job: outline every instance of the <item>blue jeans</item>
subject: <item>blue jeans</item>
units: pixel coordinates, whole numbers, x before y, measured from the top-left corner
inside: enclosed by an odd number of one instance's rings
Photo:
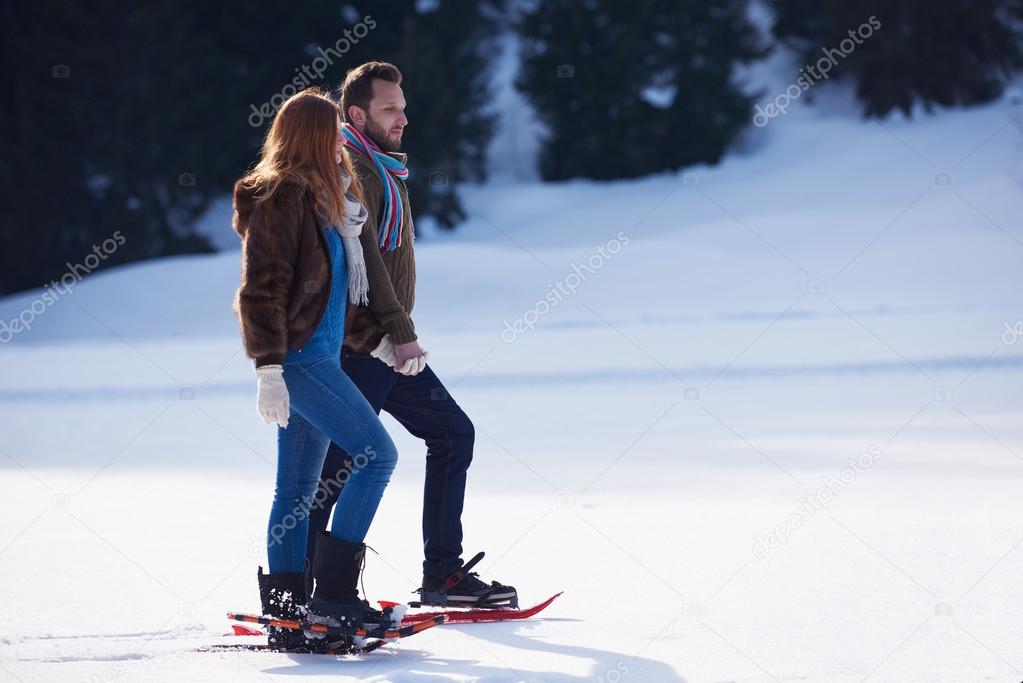
[[[293,352],[284,361],[284,377],[290,396],[290,412],[288,428],[278,428],[278,460],[275,493],[268,529],[267,542],[270,573],[302,573],[305,563],[310,512],[323,504],[323,496],[341,489],[336,504],[337,509],[330,535],[350,543],[363,542],[397,461],[397,450],[374,410],[342,369],[337,355],[323,355],[307,358]],[[349,467],[338,471],[322,492],[317,490],[327,449],[331,442],[342,444],[354,456]]]
[[[423,574],[428,577],[444,578],[462,565],[461,559],[463,534],[462,517],[468,470],[473,458],[475,432],[472,422],[449,394],[430,366],[416,376],[403,376],[368,353],[344,348],[342,354],[342,368],[366,398],[373,411],[387,411],[412,434],[424,441],[427,446],[422,519],[424,547]],[[353,452],[342,442],[334,442],[330,447],[323,465],[322,485],[315,495],[325,503],[312,509],[308,527],[311,538],[326,528],[334,499],[343,500],[347,486],[342,489],[340,498],[330,482],[338,479],[337,474],[351,467]],[[345,514],[339,509],[334,514],[334,524]]]

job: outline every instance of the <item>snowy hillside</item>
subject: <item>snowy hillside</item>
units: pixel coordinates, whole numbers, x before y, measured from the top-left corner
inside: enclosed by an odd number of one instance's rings
[[[625,182],[540,184],[512,162],[488,184],[463,190],[471,220],[452,235],[428,231],[416,244],[419,277],[414,319],[433,366],[478,428],[466,513],[466,551],[488,550],[481,575],[515,584],[527,604],[565,590],[543,619],[515,624],[445,626],[361,659],[194,652],[228,630],[225,611],[258,609],[255,575],[272,492],[275,435],[255,414],[255,376],[242,354],[230,304],[239,273],[236,250],[101,270],[31,318],[31,327],[0,347],[0,461],[4,466],[0,504],[0,681],[457,680],[512,681],[1006,681],[1022,677],[1023,529],[1018,503],[1023,474],[1023,251],[1020,108],[1007,101],[984,108],[870,123],[832,106],[795,110],[758,130],[723,165]],[[366,588],[372,598],[403,600],[418,583],[423,446],[385,417],[402,457],[371,533]],[[41,294],[35,291],[0,301],[0,321],[17,319]],[[207,220],[228,231],[224,206]]]

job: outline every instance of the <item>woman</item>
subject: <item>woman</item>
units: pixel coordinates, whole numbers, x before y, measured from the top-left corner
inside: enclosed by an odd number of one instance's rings
[[[256,362],[258,411],[266,422],[279,424],[276,486],[267,537],[269,574],[257,573],[264,613],[291,619],[308,614],[355,625],[384,623],[385,617],[360,599],[357,586],[365,551],[363,542],[397,459],[396,448],[370,405],[339,366],[347,302],[366,303],[368,285],[359,237],[366,215],[339,130],[341,123],[336,105],[320,90],[306,90],[289,99],[277,114],[266,137],[257,166],[235,184],[233,226],[242,239],[242,274],[235,304],[246,354]],[[360,454],[344,485],[330,531],[317,536],[311,569],[316,588],[307,597],[303,576],[309,514],[327,448],[332,440],[352,454]],[[269,634],[271,648],[288,649],[305,647],[301,632],[282,629]]]

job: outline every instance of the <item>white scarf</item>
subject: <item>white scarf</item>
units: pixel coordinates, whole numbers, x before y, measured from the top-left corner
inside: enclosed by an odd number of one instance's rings
[[[360,237],[363,226],[368,216],[367,208],[354,197],[347,193],[352,181],[350,175],[342,169],[342,174],[345,193],[345,210],[339,225],[333,226],[341,236],[344,247],[348,272],[348,286],[350,301],[357,305],[368,305],[368,277]]]

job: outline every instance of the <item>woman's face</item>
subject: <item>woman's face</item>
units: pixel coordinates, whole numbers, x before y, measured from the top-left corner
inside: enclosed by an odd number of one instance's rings
[[[336,163],[340,164],[343,157],[343,151],[345,138],[341,132],[342,127],[342,123],[339,116],[335,119],[337,120],[338,133],[336,145]]]

